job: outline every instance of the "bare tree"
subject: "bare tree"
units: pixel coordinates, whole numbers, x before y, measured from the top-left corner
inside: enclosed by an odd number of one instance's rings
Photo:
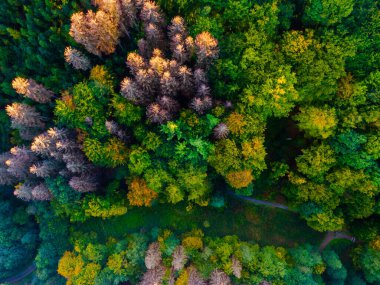
[[[48,159],[41,161],[34,164],[29,168],[30,173],[36,175],[37,177],[44,178],[50,177],[58,173],[62,167],[62,165],[58,162],[55,160]]]
[[[128,100],[135,104],[144,104],[145,100],[143,93],[136,83],[131,79],[127,77],[126,76],[121,83],[121,95]]]
[[[218,269],[216,269],[211,273],[210,280],[210,285],[230,285],[231,283],[231,281],[228,275],[222,271]]]
[[[179,85],[174,76],[173,77],[170,71],[164,71],[162,75],[160,80],[160,84],[161,92],[163,95],[172,96],[176,96],[179,88]]]
[[[119,14],[108,11],[98,10],[96,13],[90,10],[85,14],[82,12],[74,13],[71,18],[71,23],[70,34],[74,39],[77,42],[81,44],[91,53],[100,56],[104,54],[108,55],[114,52],[119,41],[119,38],[121,33],[119,29],[119,19],[120,21]]]
[[[168,28],[169,32],[168,33],[169,37],[171,38],[178,34],[179,34],[185,38],[187,37],[187,30],[184,19],[178,15],[171,20],[171,23]]]
[[[196,269],[196,268],[192,266],[187,269],[188,271],[188,285],[206,285],[207,283],[201,277],[199,273]]]
[[[50,191],[44,183],[40,183],[40,184],[36,186],[31,190],[31,194],[32,194],[34,200],[45,201],[51,200],[53,197]]]
[[[161,124],[171,119],[171,115],[168,110],[167,110],[162,107],[157,103],[153,103],[148,106],[146,114],[148,118],[149,121],[153,123],[157,123]]]
[[[166,96],[162,96],[157,99],[157,101],[161,107],[170,112],[171,113],[175,113],[179,111],[180,106],[178,102],[170,97]]]
[[[75,176],[70,179],[69,183],[70,187],[79,192],[85,193],[86,192],[91,192],[96,191],[98,184],[93,176],[89,175],[82,175],[80,176]]]
[[[77,153],[71,153],[65,154],[63,155],[63,159],[66,164],[66,167],[70,172],[79,174],[84,173],[89,173],[94,168],[87,161],[86,157],[81,153],[79,152],[75,152]]]
[[[152,269],[147,270],[143,276],[141,281],[140,281],[139,285],[160,285],[162,284],[162,280],[165,274],[166,268],[161,264]]]
[[[142,69],[146,69],[147,67],[146,63],[143,57],[136,53],[132,52],[133,53],[129,53],[127,57],[127,65],[132,73],[132,74],[136,76],[138,71]]]
[[[161,12],[159,7],[155,2],[151,1],[144,1],[144,2],[140,15],[141,20],[145,23],[150,23],[161,26],[164,22],[164,18]]]
[[[81,70],[88,70],[91,68],[91,64],[89,59],[83,53],[76,49],[70,47],[66,47],[64,53],[65,61],[71,65],[76,69]]]
[[[45,156],[51,156],[51,152],[54,150],[55,146],[55,142],[47,133],[43,133],[34,138],[32,142],[31,147],[30,147],[32,151],[40,155]]]
[[[4,153],[0,154],[0,185],[12,185],[16,183],[16,181],[15,177],[8,172],[7,169],[6,161],[11,158],[11,154],[7,152],[8,153]]]
[[[200,68],[198,68],[194,70],[194,79],[196,87],[198,88],[203,84],[207,85],[208,83],[207,76],[204,70]]]
[[[12,128],[28,127],[35,128],[43,128],[45,125],[42,120],[42,118],[39,112],[37,112],[35,108],[31,106],[21,103],[13,103],[10,105],[6,106],[6,111],[9,117],[11,118]]]
[[[32,79],[27,79],[20,77],[16,77],[12,82],[12,87],[14,88],[16,92],[25,96],[39,103],[49,103],[54,95],[53,91],[48,90],[42,85],[38,84]]]
[[[184,247],[180,245],[174,249],[172,256],[173,258],[172,262],[172,266],[174,270],[178,271],[182,270],[187,261],[187,258]]]
[[[220,123],[214,128],[213,133],[215,139],[223,139],[227,138],[228,135],[230,131],[229,130],[228,126],[224,123]]]
[[[29,150],[25,147],[16,147],[18,146],[14,147],[10,150],[11,155],[7,161],[4,163],[8,166],[7,171],[13,176],[21,180],[28,178],[30,175],[29,169],[32,164],[36,161],[36,156]]]
[[[199,66],[205,67],[209,67],[210,64],[217,58],[219,54],[218,41],[208,32],[201,32],[203,33],[197,35],[195,41],[195,47],[197,58],[197,62]]]
[[[210,96],[204,96],[203,98],[199,97],[194,97],[191,101],[189,106],[191,106],[189,107],[198,113],[198,114],[202,114],[206,111],[212,107],[212,100]]]
[[[241,262],[234,256],[232,256],[232,267],[231,265],[232,271],[234,276],[240,279],[241,278],[242,266]]]
[[[25,184],[20,184],[16,186],[14,191],[14,195],[20,199],[24,200],[25,201],[29,201],[33,200],[33,197],[32,192],[33,186],[32,185],[28,183],[23,183]]]
[[[127,58],[127,64],[134,78],[125,78],[121,84],[121,94],[134,104],[146,106],[146,116],[150,122],[162,124],[172,119],[178,112],[181,105],[189,106],[199,114],[203,114],[213,106],[213,102],[211,98],[211,91],[207,81],[205,70],[218,55],[218,48],[216,39],[206,32],[198,35],[196,41],[188,35],[184,19],[178,16],[173,18],[167,29],[167,36],[164,35],[163,18],[157,5],[152,1],[135,0],[135,5],[141,10],[140,14],[145,30],[145,38],[138,42],[140,55],[134,52],[129,54]],[[185,63],[192,63],[191,59],[196,51],[199,57],[197,69],[193,72]],[[164,57],[169,45],[171,52],[171,58]]]
[[[150,244],[147,251],[146,250],[145,259],[145,264],[148,269],[152,269],[160,265],[160,264],[162,260],[160,248],[160,246],[158,242],[154,242]]]

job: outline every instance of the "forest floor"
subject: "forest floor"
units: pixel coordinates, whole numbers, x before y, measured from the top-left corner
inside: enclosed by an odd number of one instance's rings
[[[33,272],[36,270],[36,266],[33,261],[27,268],[13,276],[0,280],[1,285],[2,284],[4,283],[17,284],[27,284],[25,279]]]
[[[348,240],[352,242],[355,242],[355,237],[354,237],[342,232],[338,232],[330,231],[326,233],[326,235],[319,248],[321,251],[325,249],[329,244],[332,240],[337,239],[344,239]]]
[[[324,238],[324,234],[313,230],[307,226],[306,222],[299,217],[297,213],[292,212],[282,209],[251,204],[231,197],[228,200],[229,205],[223,209],[217,209],[210,207],[201,207],[195,206],[188,212],[185,204],[167,205],[158,204],[149,208],[131,208],[125,215],[105,220],[95,219],[91,219],[84,223],[77,223],[73,226],[75,230],[88,232],[92,231],[98,233],[100,238],[115,237],[121,237],[127,233],[141,230],[143,224],[143,230],[148,231],[155,227],[172,230],[178,233],[189,231],[195,228],[202,229],[207,236],[215,236],[236,235],[242,240],[255,242],[263,245],[288,246],[296,246],[303,243],[309,243],[318,246]]]

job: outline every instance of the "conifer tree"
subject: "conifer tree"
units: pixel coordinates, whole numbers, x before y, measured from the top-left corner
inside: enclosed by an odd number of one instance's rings
[[[6,106],[6,111],[8,115],[11,119],[12,127],[17,129],[26,127],[33,128],[43,128],[45,125],[43,121],[42,122],[42,117],[40,113],[38,113],[34,107],[21,103],[13,103],[10,105]]]
[[[65,61],[71,65],[76,69],[83,70],[88,70],[91,68],[91,64],[89,59],[81,52],[78,50],[71,47],[66,47],[64,53]]]
[[[39,84],[32,79],[27,79],[20,77],[16,77],[12,82],[12,86],[15,90],[16,92],[25,96],[39,103],[49,103],[54,95],[53,91],[48,90],[43,86]]]
[[[95,177],[91,175],[82,175],[80,176],[75,176],[70,179],[69,183],[70,187],[79,192],[83,193],[96,191],[98,184]]]
[[[53,196],[52,195],[50,191],[44,183],[40,183],[31,190],[31,193],[34,200],[42,201],[46,201],[51,200]]]

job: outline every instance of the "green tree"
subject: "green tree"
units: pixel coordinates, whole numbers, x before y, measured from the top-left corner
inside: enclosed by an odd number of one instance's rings
[[[335,130],[337,126],[337,120],[335,112],[335,109],[325,106],[320,108],[311,106],[307,106],[300,109],[300,113],[294,116],[295,119],[298,123],[299,128],[305,132],[309,136],[316,138],[320,138],[325,139],[334,134]]]
[[[349,16],[353,9],[355,1],[351,0],[340,0],[336,1],[330,0],[307,0],[303,18],[306,24],[313,24],[332,25],[336,24],[346,17]]]

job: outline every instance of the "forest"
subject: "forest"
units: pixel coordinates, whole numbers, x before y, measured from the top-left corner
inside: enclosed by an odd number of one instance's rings
[[[380,1],[374,0],[0,0],[0,284],[71,285],[349,285],[380,284]]]

